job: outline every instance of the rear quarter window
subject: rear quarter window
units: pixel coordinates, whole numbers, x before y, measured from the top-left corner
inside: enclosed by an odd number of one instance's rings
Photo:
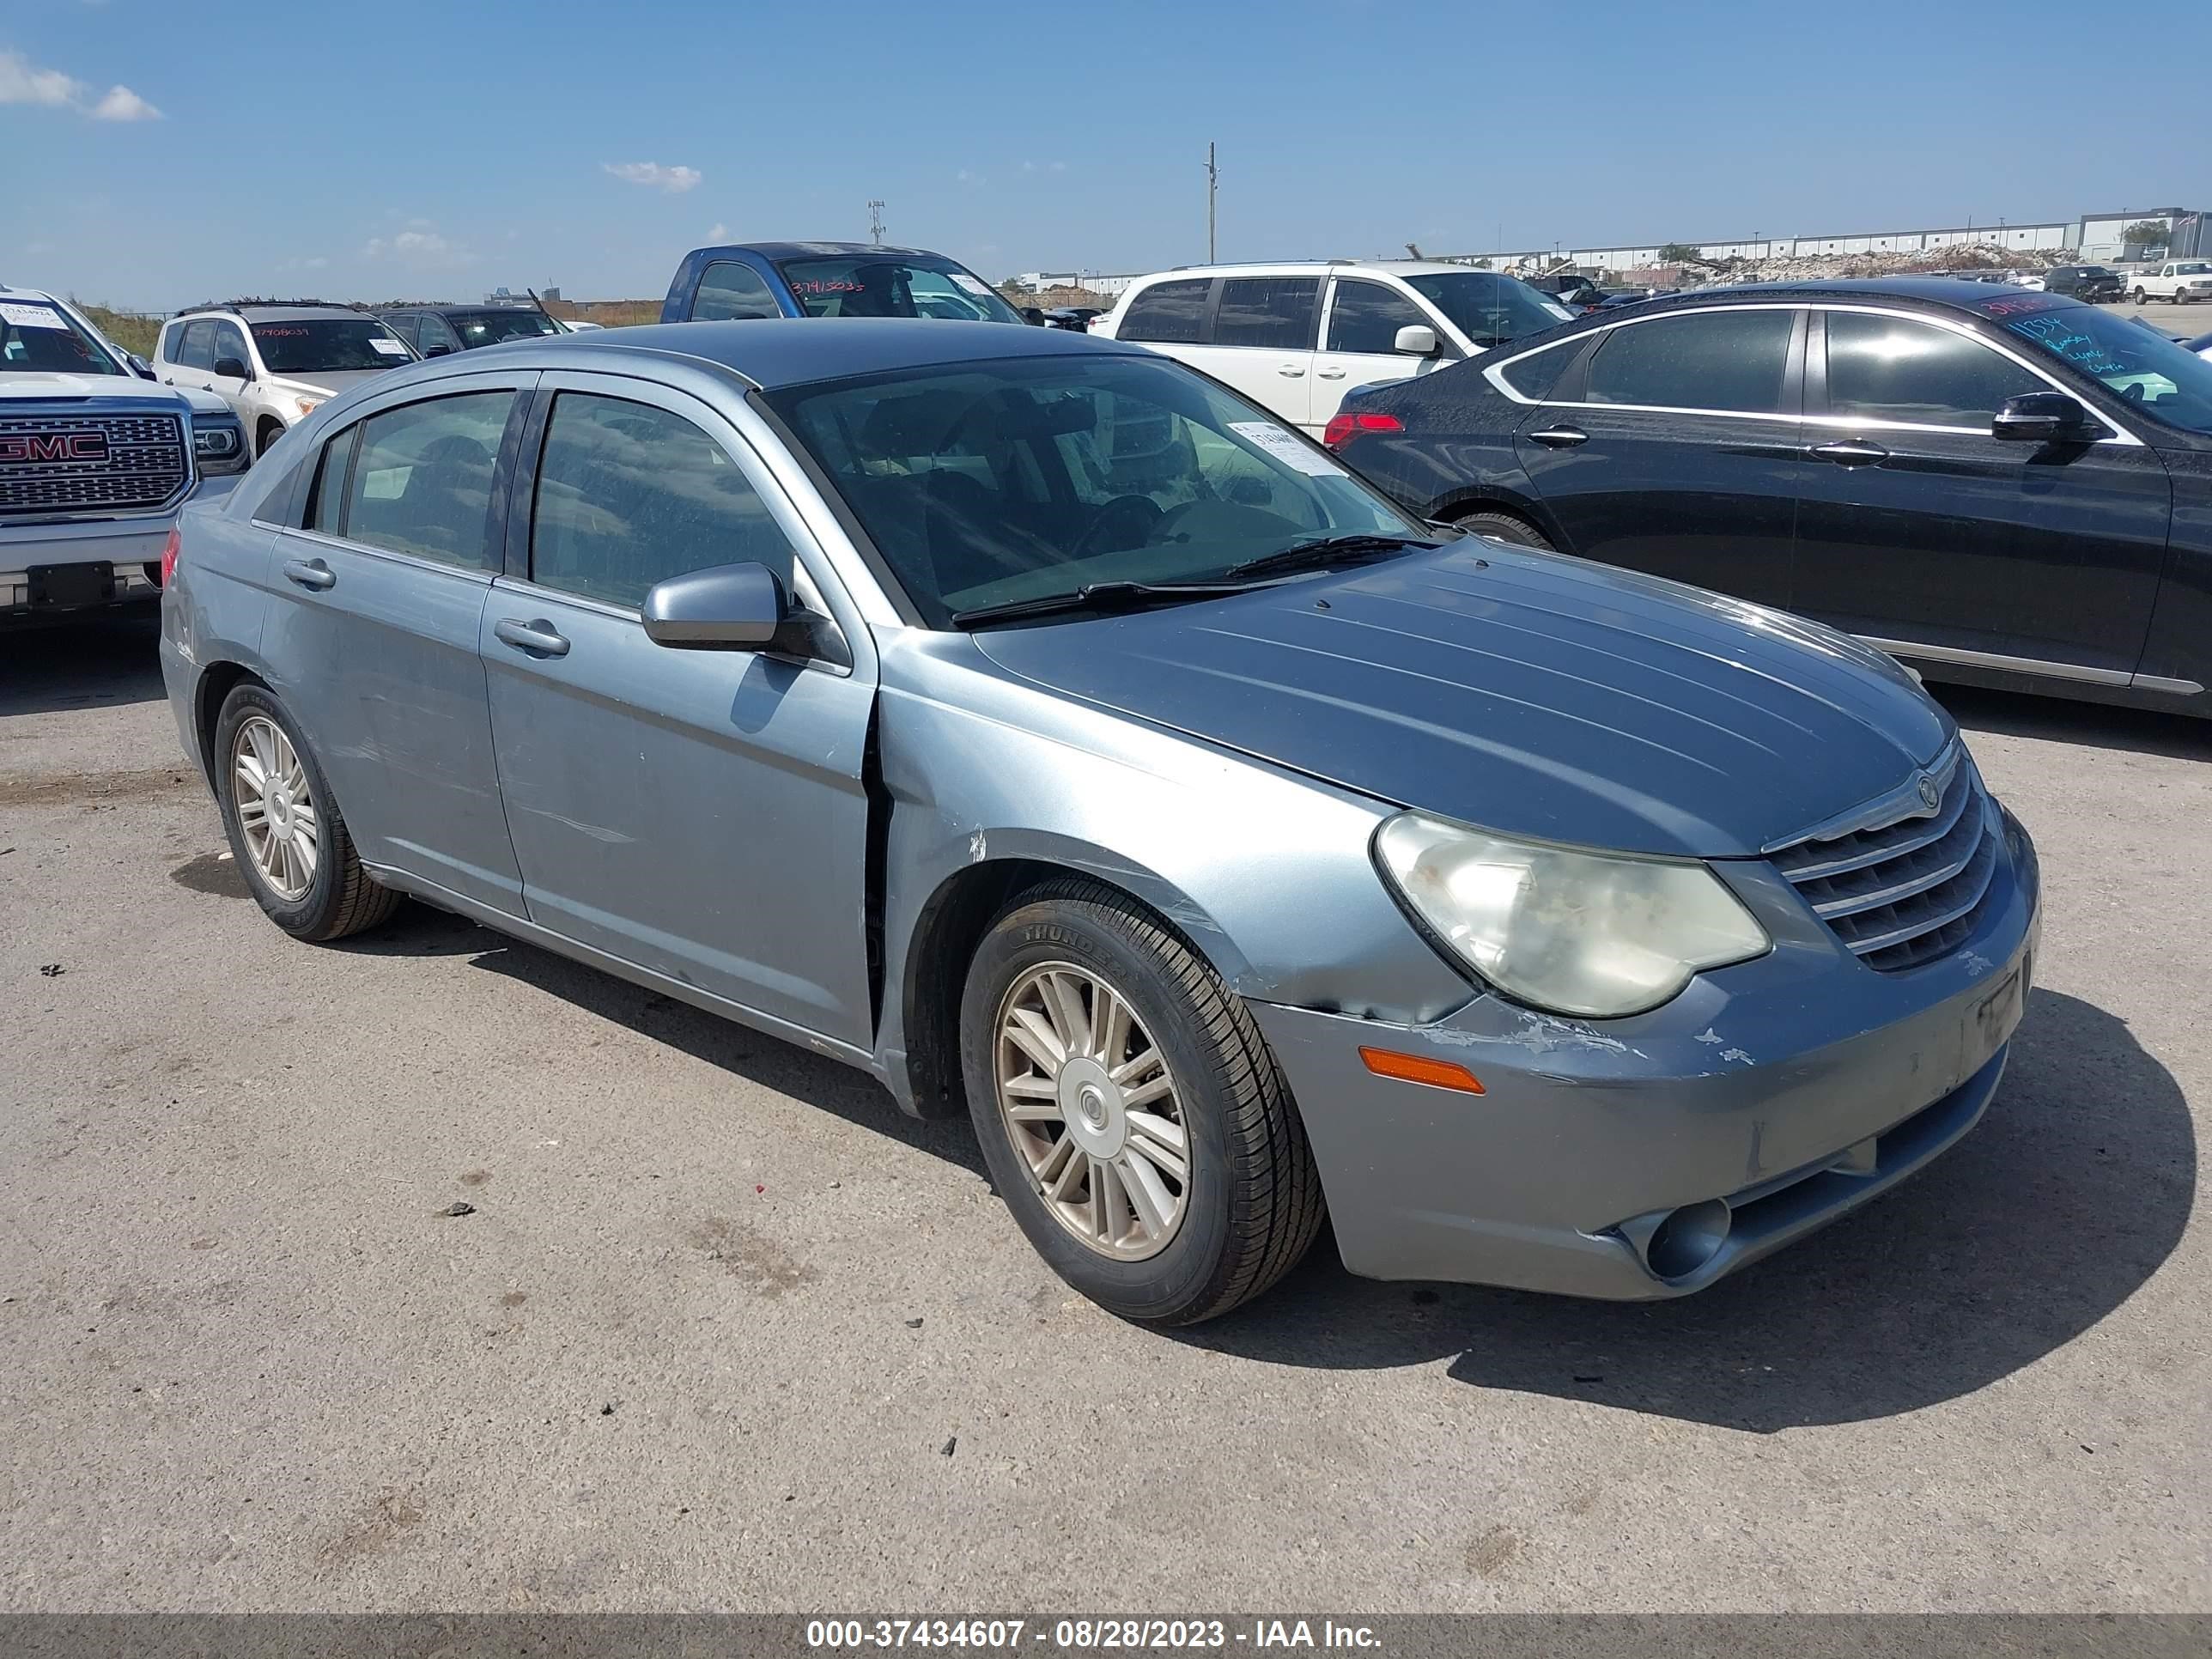
[[[1522,397],[1540,401],[1550,394],[1585,342],[1580,336],[1502,366],[1498,376]]]
[[[1132,300],[1116,334],[1120,339],[1140,342],[1205,343],[1205,317],[1212,279],[1200,278],[1158,283],[1142,290]]]

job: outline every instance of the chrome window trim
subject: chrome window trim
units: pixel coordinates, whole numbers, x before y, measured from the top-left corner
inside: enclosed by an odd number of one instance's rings
[[[1672,318],[1717,313],[1781,310],[1871,314],[1946,329],[2000,355],[2053,390],[2079,399],[2077,392],[2053,377],[2045,368],[2006,345],[1986,338],[1969,325],[1948,317],[1876,304],[1811,300],[1691,307],[1650,316],[1625,318],[1595,327],[1576,336],[1503,359],[1483,370],[1486,380],[1510,401],[1522,406],[1660,413],[1783,422],[1799,426],[1862,427],[1875,429],[1990,435],[1984,428],[1883,421],[1877,417],[1778,412],[1735,411],[1691,407],[1558,401],[1529,398],[1504,382],[1502,372],[1522,359],[1572,344],[1581,348],[1593,337],[1620,328],[1663,321]],[[2094,441],[2099,445],[2143,447],[2143,441],[2097,409],[2089,411],[2115,434]]]
[[[296,526],[267,526],[276,529],[281,536],[297,538],[353,554],[466,580],[489,586],[496,571],[438,561],[426,556],[334,536],[316,529]]]
[[[1950,647],[1942,647],[1863,635],[1863,641],[1891,654],[2107,686],[2152,690],[2178,696],[2195,696],[2206,689],[2196,681]]]

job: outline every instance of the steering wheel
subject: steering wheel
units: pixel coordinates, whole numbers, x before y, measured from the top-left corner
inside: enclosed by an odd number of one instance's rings
[[[1103,505],[1073,544],[1069,557],[1079,560],[1097,552],[1128,550],[1146,544],[1166,517],[1157,503],[1146,495],[1128,495],[1114,498]],[[1109,540],[1109,536],[1119,536],[1122,539]]]
[[[2120,390],[2119,394],[2123,400],[2140,404],[2145,401],[2143,383],[2138,380],[2129,383]]]

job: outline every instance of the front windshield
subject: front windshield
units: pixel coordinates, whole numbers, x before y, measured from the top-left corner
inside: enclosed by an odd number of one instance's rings
[[[2038,350],[2100,380],[2130,405],[2166,424],[2195,433],[2212,434],[2212,363],[2164,336],[2093,307],[2025,295],[1976,307]]]
[[[777,262],[777,267],[807,317],[915,317],[1020,324],[1025,320],[988,284],[952,261],[926,255],[857,254],[793,258]]]
[[[368,317],[266,321],[252,324],[251,331],[265,368],[273,374],[385,369],[410,360],[413,355],[402,341],[380,322]]]
[[[562,331],[550,318],[539,312],[516,307],[464,313],[445,313],[446,320],[458,331],[465,348],[472,349],[514,339],[550,336]]]
[[[1567,308],[1521,281],[1490,272],[1468,271],[1409,275],[1405,280],[1437,307],[1477,347],[1485,349],[1547,329],[1573,316]]]
[[[0,372],[63,373],[83,375],[110,375],[125,373],[105,349],[58,307],[42,302],[12,301],[0,301]]]
[[[945,628],[953,613],[1064,594],[1098,582],[1176,583],[1218,580],[1232,567],[1322,538],[1349,535],[1426,538],[1432,534],[1345,471],[1327,453],[1230,392],[1164,358],[1089,355],[1008,359],[788,388],[769,399],[830,477],[931,627]]]

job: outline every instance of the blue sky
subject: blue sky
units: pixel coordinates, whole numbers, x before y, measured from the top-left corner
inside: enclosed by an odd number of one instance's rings
[[[2193,98],[2212,53],[2212,11],[2186,4],[2139,24],[2033,0],[1996,5],[1534,4],[1186,0],[1061,9],[1054,27],[1034,7],[845,0],[841,3],[387,3],[368,9],[135,0],[0,4],[0,278],[148,309],[238,292],[313,291],[339,298],[472,297],[492,286],[555,283],[578,298],[659,295],[682,250],[711,238],[866,237],[868,199],[883,198],[890,239],[949,252],[995,279],[1024,268],[1144,270],[1205,257],[1205,145],[1220,145],[1222,258],[1389,254],[1412,239],[1431,252],[1583,242],[1813,234],[2212,203],[2212,154]]]

